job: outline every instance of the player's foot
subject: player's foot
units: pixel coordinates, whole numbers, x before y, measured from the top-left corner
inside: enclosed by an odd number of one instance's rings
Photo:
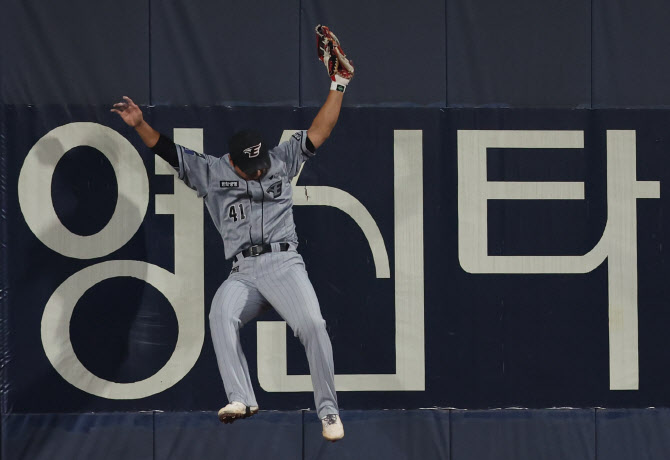
[[[322,434],[325,439],[329,441],[334,442],[343,438],[344,434],[343,425],[340,418],[338,414],[330,414],[321,419],[322,423]]]
[[[221,422],[226,423],[231,423],[240,418],[246,418],[251,416],[257,413],[259,409],[258,406],[247,406],[241,402],[233,401],[218,411],[218,417]]]

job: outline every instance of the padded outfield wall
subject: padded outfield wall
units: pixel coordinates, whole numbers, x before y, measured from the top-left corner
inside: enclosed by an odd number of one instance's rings
[[[235,458],[510,458],[661,459],[670,454],[667,432],[670,402],[667,268],[668,213],[664,211],[670,132],[666,21],[670,8],[660,1],[564,2],[493,1],[341,2],[336,10],[323,1],[190,3],[161,1],[67,2],[56,5],[11,0],[4,3],[0,24],[0,123],[2,275],[2,458],[220,458],[221,449],[234,449]],[[336,384],[348,436],[333,446],[321,441],[303,347],[273,311],[243,329],[242,338],[262,412],[231,427],[219,425],[213,412],[225,401],[207,323],[211,299],[230,269],[219,237],[201,202],[108,108],[123,95],[134,97],[153,126],[191,148],[219,156],[234,130],[254,125],[275,143],[308,126],[326,95],[328,80],[315,56],[313,28],[318,22],[331,26],[358,68],[335,132],[294,181],[294,212],[303,256],[318,295],[334,348]]]

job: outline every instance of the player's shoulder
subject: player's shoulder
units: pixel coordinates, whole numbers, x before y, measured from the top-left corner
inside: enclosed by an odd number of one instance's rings
[[[218,156],[202,153],[188,147],[176,144],[181,150],[184,156],[186,155],[204,160],[206,160],[209,164],[213,164],[221,160],[224,156]]]
[[[287,148],[287,146],[293,143],[302,144],[303,138],[307,136],[307,132],[303,130],[304,131],[297,131],[290,136],[290,137],[276,145],[268,150],[270,151]]]
[[[277,148],[282,144],[273,148],[268,151],[268,153],[271,158],[271,165],[270,169],[278,171],[285,169],[287,163],[284,155],[282,150]]]
[[[227,153],[217,157],[212,157],[212,165],[211,163],[212,168],[221,172],[222,173],[231,173],[236,174],[235,170],[230,161],[230,155]]]

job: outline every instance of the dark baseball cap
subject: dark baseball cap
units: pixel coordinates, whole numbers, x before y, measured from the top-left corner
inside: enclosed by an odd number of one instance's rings
[[[234,164],[247,174],[252,175],[258,170],[268,169],[271,164],[267,146],[262,137],[258,132],[250,130],[242,130],[234,134],[229,142],[229,153]]]

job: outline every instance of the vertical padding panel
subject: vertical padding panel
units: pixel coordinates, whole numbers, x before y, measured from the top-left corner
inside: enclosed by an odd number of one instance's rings
[[[612,0],[593,0],[593,107],[649,107],[670,106],[670,62],[667,58],[667,51],[670,47],[670,2],[664,1]]]
[[[595,456],[595,419],[594,410],[570,409],[548,409],[546,410],[508,410],[464,411],[456,410],[451,412],[452,454],[451,460],[518,460],[522,459],[547,460],[593,460]]]
[[[448,459],[449,449],[449,412],[444,410],[382,411],[373,410],[365,411],[352,411],[341,412],[345,435],[344,439],[333,444],[325,440],[321,434],[322,429],[321,422],[314,412],[305,412],[305,449],[303,459],[308,460],[324,460],[329,459],[340,460],[375,459],[393,460],[408,459]]]
[[[299,5],[298,0],[275,2],[238,0],[223,2],[170,2],[152,0],[151,5],[151,28],[152,102],[156,104],[189,105],[285,105],[296,106],[298,102],[298,35]]]
[[[596,413],[597,439],[597,460],[653,460],[670,458],[670,409],[599,409]]]
[[[0,98],[4,103],[19,104],[111,104],[123,95],[129,95],[139,103],[147,103],[149,99],[149,58],[148,3],[131,0],[103,0],[99,1],[73,0],[65,2],[47,2],[35,0],[7,0],[2,3],[0,62]]]
[[[148,412],[141,413],[96,413],[74,414],[15,414],[7,416],[3,421],[2,444],[2,460],[52,460],[56,459],[83,460],[95,459],[100,460],[153,460],[153,414]]]
[[[216,412],[155,413],[155,460],[176,460],[189,459],[208,460],[233,459],[302,459],[302,415],[301,411],[287,412],[269,412],[261,411],[255,416],[229,424],[219,423]]]
[[[501,2],[497,0],[481,0],[475,1],[447,0],[447,11],[448,107],[492,106],[517,107],[590,107],[590,2],[568,2],[561,0],[538,1],[516,0]]]
[[[326,69],[317,58],[314,28],[318,24],[328,25],[339,39],[345,52],[354,62],[356,70],[355,77],[345,96],[344,104],[348,106],[444,106],[446,95],[446,74],[444,2],[430,0],[371,2],[344,0],[334,4],[325,0],[302,0],[301,47],[301,106],[320,106],[325,99],[329,85]]]

